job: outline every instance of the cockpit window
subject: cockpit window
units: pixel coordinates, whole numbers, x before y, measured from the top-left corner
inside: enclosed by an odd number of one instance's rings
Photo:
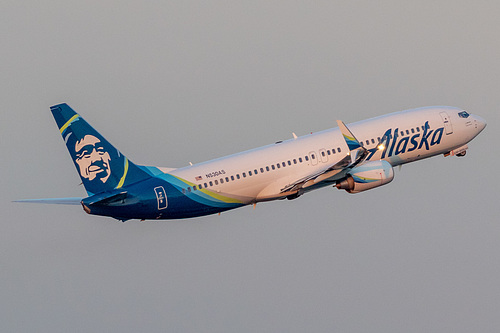
[[[458,113],[459,117],[464,118],[468,118],[469,116],[468,112],[464,111]]]

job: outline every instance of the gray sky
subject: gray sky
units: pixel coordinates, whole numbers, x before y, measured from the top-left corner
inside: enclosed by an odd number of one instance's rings
[[[498,1],[317,1],[313,2],[285,1],[4,1],[0,5],[0,101],[1,167],[0,208],[2,212],[0,236],[0,332],[416,332],[496,332],[500,324],[500,235],[497,173],[500,70],[499,7]],[[485,117],[489,127],[471,143],[466,158],[438,157],[404,166],[390,185],[354,196],[328,187],[295,200],[261,204],[214,216],[178,221],[124,223],[85,214],[80,207],[12,204],[11,199],[80,196],[85,194],[48,107],[66,101],[132,160],[140,164],[177,167],[264,145],[279,140],[335,126],[335,119],[351,122],[393,111],[428,105],[454,105]]]

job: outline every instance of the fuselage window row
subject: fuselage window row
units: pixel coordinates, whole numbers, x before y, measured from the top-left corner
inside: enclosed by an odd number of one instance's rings
[[[309,161],[310,158],[313,160],[317,158],[314,153],[311,153],[309,159],[309,155],[305,155],[304,158],[300,157],[296,159],[284,161],[280,163],[272,164],[271,166],[261,167],[252,171],[248,171],[248,176],[257,175],[259,170],[262,175],[266,170],[267,172],[282,168],[280,167],[292,166],[292,162],[295,165],[299,163],[303,163],[305,159],[305,161]],[[227,183],[231,181],[240,180],[242,177],[246,179],[246,173],[244,172],[240,174],[231,175],[230,177],[221,178],[218,180],[211,181],[191,187],[183,188],[181,193],[185,194],[194,191],[215,186],[220,184],[224,184],[224,180]],[[336,154],[336,152],[341,152],[341,148],[337,147],[330,150],[323,150],[320,154],[324,157],[328,155]]]

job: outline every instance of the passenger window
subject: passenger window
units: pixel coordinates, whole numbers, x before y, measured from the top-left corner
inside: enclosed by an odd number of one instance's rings
[[[293,163],[296,164],[297,164],[297,160],[295,159],[293,159]]]
[[[366,139],[366,145],[369,145],[370,144],[368,139],[367,141]]]
[[[204,187],[207,188],[208,186],[208,184],[206,183],[204,183]]]
[[[279,163],[276,165],[278,169],[280,168],[280,164]]]
[[[418,126],[416,129],[417,132],[420,132],[420,128]]]
[[[235,179],[233,175],[231,175],[230,179],[231,177],[231,181],[234,181]]]
[[[201,184],[198,186],[200,190],[202,189],[202,185]]]
[[[249,176],[252,176],[252,171],[250,171],[248,172]]]
[[[321,154],[324,158],[325,156],[325,152],[323,151],[322,150]]]
[[[184,194],[186,194],[186,191],[183,187],[182,192]]]
[[[196,184],[194,187],[193,185],[193,190],[196,191],[197,189]]]
[[[409,135],[409,130],[406,130],[406,134]]]
[[[257,176],[258,172],[256,168],[254,171],[254,175],[255,173]]]
[[[299,157],[299,162],[302,163],[303,161],[301,157]]]
[[[290,167],[291,165],[291,161],[289,159],[287,162]]]
[[[329,150],[327,150],[327,154],[330,155],[331,155],[331,151]]]
[[[361,140],[361,142],[359,142],[361,146],[364,146],[364,144]]]
[[[372,144],[375,144],[375,140],[372,138],[371,140]]]
[[[246,178],[246,173],[243,172],[242,174],[243,178]]]
[[[229,178],[227,177],[225,178],[226,182],[229,182]]]
[[[218,185],[218,180],[214,180],[215,185]]]
[[[315,154],[311,154],[311,158],[314,159],[315,159]]]
[[[286,165],[286,163],[284,162],[282,162],[282,166],[285,167]]]
[[[189,192],[191,192],[191,187],[188,187],[187,190]]]
[[[262,168],[260,168],[261,173],[264,173],[264,169]]]
[[[239,181],[240,178],[240,175],[238,174],[237,173],[236,177]]]
[[[309,161],[309,158],[306,154],[305,159],[305,161]]]
[[[224,183],[224,179],[222,177],[220,180],[221,185],[222,184]]]
[[[269,166],[266,166],[266,171],[270,171],[270,170]]]
[[[211,180],[209,183],[210,186],[213,186],[213,182]]]
[[[275,170],[275,165],[273,165],[271,166],[272,170]]]
[[[403,131],[400,132],[402,137],[403,135],[404,137],[404,132]]]
[[[341,148],[339,147],[338,146],[337,150],[340,154],[341,151]]]
[[[413,128],[411,128],[412,135],[413,134],[415,133],[415,129]]]

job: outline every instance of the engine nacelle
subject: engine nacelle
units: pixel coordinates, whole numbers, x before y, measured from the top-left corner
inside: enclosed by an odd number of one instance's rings
[[[357,193],[371,189],[380,186],[384,185],[392,181],[394,177],[394,171],[391,164],[383,160],[378,161],[373,161],[354,168],[350,171],[347,177],[336,184],[336,188],[345,190],[349,193]]]

